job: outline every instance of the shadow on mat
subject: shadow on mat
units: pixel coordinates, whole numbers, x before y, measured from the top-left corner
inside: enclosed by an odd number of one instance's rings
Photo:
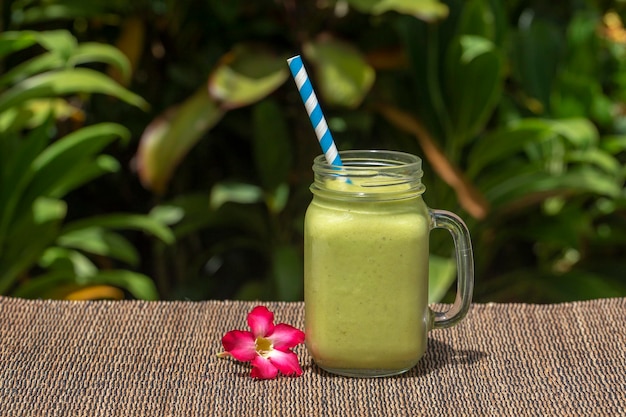
[[[424,356],[416,366],[404,374],[397,377],[418,377],[429,373],[445,366],[453,366],[460,367],[473,364],[482,360],[488,356],[485,352],[474,350],[465,350],[455,349],[450,345],[439,340],[429,339],[427,350]]]
[[[488,356],[486,353],[474,350],[457,350],[448,344],[441,341],[429,338],[427,349],[425,354],[415,367],[403,374],[390,377],[393,378],[411,378],[423,376],[440,368],[448,366],[460,367],[473,364],[482,360]],[[327,376],[336,376],[320,368],[311,360],[310,363],[303,366],[305,370]],[[337,377],[346,378],[341,376],[337,375]]]

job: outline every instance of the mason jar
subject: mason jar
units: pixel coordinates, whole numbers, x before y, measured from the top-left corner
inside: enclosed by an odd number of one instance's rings
[[[314,181],[310,188],[313,198],[306,212],[304,232],[304,285],[306,346],[318,366],[332,373],[360,377],[388,376],[403,373],[415,366],[426,351],[428,330],[452,326],[463,318],[470,307],[473,284],[473,254],[468,229],[459,217],[449,211],[429,209],[423,199],[425,187],[422,183],[422,163],[420,157],[402,152],[374,150],[341,151],[342,167],[329,165],[322,154],[313,161]],[[428,306],[429,232],[436,228],[448,229],[454,239],[457,269],[457,299],[446,312],[434,312]]]

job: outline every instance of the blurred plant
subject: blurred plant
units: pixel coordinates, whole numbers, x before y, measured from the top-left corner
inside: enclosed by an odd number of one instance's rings
[[[478,300],[557,301],[626,294],[623,277],[624,191],[624,38],[618,4],[588,1],[556,6],[527,0],[504,3],[494,0],[401,1],[381,0],[334,0],[323,2],[270,1],[143,1],[130,4],[95,2],[88,7],[73,1],[51,0],[41,3],[23,0],[22,19],[31,23],[55,5],[65,5],[64,13],[75,21],[108,22],[119,31],[93,29],[99,37],[117,33],[117,43],[135,67],[133,88],[152,104],[151,121],[120,114],[141,138],[135,160],[142,185],[154,194],[152,217],[171,224],[178,241],[176,247],[154,247],[155,277],[162,292],[173,298],[216,298],[299,299],[301,295],[301,237],[303,212],[309,200],[310,164],[319,149],[296,90],[287,73],[285,58],[301,52],[312,76],[339,148],[394,148],[424,156],[428,204],[465,213],[476,247]],[[434,232],[431,241],[431,302],[442,299],[455,276],[449,238]]]
[[[305,111],[295,94],[287,93],[287,101],[279,102],[275,93],[289,77],[286,61],[290,54],[274,52],[268,43],[241,41],[224,54],[209,75],[207,83],[182,103],[167,109],[147,127],[142,136],[137,157],[140,178],[145,186],[157,193],[163,194],[177,166],[193,146],[223,119],[226,113],[245,106],[253,106],[247,120],[251,128],[251,164],[257,176],[253,182],[229,179],[214,182],[210,195],[178,199],[158,206],[152,214],[181,220],[173,229],[180,240],[205,228],[213,231],[205,242],[207,247],[205,268],[216,273],[229,253],[243,253],[251,259],[263,259],[260,263],[268,265],[266,272],[258,271],[260,277],[243,283],[234,295],[239,298],[297,300],[302,298],[302,273],[301,236],[303,211],[310,197],[299,177],[297,184],[291,177],[294,151],[285,106],[295,108],[290,113],[301,116]],[[359,107],[374,85],[375,71],[357,49],[349,43],[332,37],[322,37],[306,41],[297,47],[317,70],[320,91],[329,106],[352,109]],[[369,13],[380,14],[391,9],[430,20],[445,16],[448,7],[437,1],[407,3],[354,1],[354,6]],[[434,298],[440,297],[452,281],[454,271],[450,260],[433,256],[434,282]],[[313,131],[308,128],[306,140],[315,146]],[[223,237],[218,231],[230,228],[229,236]],[[180,270],[174,273],[182,277],[190,274]],[[208,290],[205,296],[215,296],[215,290]]]
[[[82,218],[69,218],[71,209],[64,199],[67,194],[104,174],[117,171],[120,163],[114,158],[101,152],[116,139],[128,140],[130,132],[121,125],[110,123],[100,123],[82,127],[84,116],[83,108],[90,93],[102,93],[142,108],[148,107],[146,102],[101,73],[83,66],[99,62],[114,65],[127,78],[130,73],[127,58],[112,46],[96,43],[80,43],[67,31],[25,31],[6,31],[0,34],[0,58],[4,61],[16,55],[29,57],[10,67],[4,65],[5,70],[0,77],[0,293],[24,297],[69,298],[123,298],[125,291],[136,298],[153,299],[158,297],[154,282],[145,275],[126,269],[113,268],[118,262],[134,267],[139,266],[139,255],[133,244],[115,229],[134,229],[150,233],[168,243],[174,241],[171,231],[164,225],[144,215],[118,213]],[[63,135],[64,129],[72,132]]]
[[[547,302],[626,295],[626,286],[613,251],[602,252],[622,234],[606,226],[608,222],[621,229],[625,195],[623,159],[625,142],[617,126],[623,118],[619,111],[623,99],[615,95],[615,77],[620,78],[621,47],[597,35],[601,25],[598,9],[586,7],[568,9],[572,14],[563,25],[537,15],[537,10],[519,4],[521,12],[507,15],[499,2],[473,0],[452,6],[450,19],[435,28],[416,21],[405,21],[402,26],[405,42],[416,77],[411,79],[415,93],[409,105],[417,109],[417,115],[387,105],[381,109],[391,123],[416,136],[427,159],[439,175],[433,182],[439,204],[451,206],[456,201],[475,219],[471,225],[477,256],[477,299]],[[605,72],[612,67],[618,70],[610,75]],[[413,39],[425,39],[425,44],[415,43]],[[611,242],[600,238],[602,231]],[[512,17],[518,25],[507,24]],[[437,185],[442,179],[449,187]]]
[[[600,273],[590,265],[607,264],[590,245],[599,235],[596,226],[607,233],[606,218],[623,210],[624,174],[619,157],[624,150],[622,137],[605,140],[600,129],[617,134],[607,123],[621,98],[606,94],[604,68],[621,62],[612,43],[598,36],[599,11],[592,7],[572,8],[567,25],[551,22],[520,2],[515,10],[506,10],[495,0],[435,2],[338,1],[316,11],[334,22],[335,30],[305,31],[316,24],[305,25],[291,50],[301,51],[310,65],[341,148],[388,144],[422,154],[435,175],[429,176],[427,198],[434,206],[465,210],[477,245],[478,277],[488,277],[477,288],[478,298],[507,300],[519,297],[531,301],[553,301],[625,294],[626,287],[615,272]],[[227,111],[258,102],[249,114],[236,120],[252,126],[251,159],[257,178],[253,183],[230,179],[215,182],[210,197],[201,199],[203,210],[190,210],[204,218],[202,226],[216,231],[231,225],[228,237],[219,237],[209,246],[207,268],[215,273],[228,252],[241,247],[269,261],[269,277],[246,282],[239,290],[238,297],[294,299],[300,298],[301,264],[297,243],[299,226],[281,212],[291,203],[296,214],[306,206],[306,192],[290,177],[289,158],[294,153],[288,123],[304,116],[295,97],[286,92],[278,103],[276,90],[286,78],[285,56],[252,46],[235,45],[211,72],[207,84],[178,108],[155,120],[144,133],[139,153],[140,175],[145,186],[161,193],[185,153],[224,117]],[[431,264],[431,302],[443,298],[455,275],[446,237],[434,236]],[[186,216],[182,205],[179,212],[181,230],[191,233],[194,216]],[[414,136],[419,146],[393,139],[398,133],[395,127]],[[298,9],[285,4],[286,13],[298,22]],[[365,30],[348,27],[355,21],[370,24]],[[594,60],[599,48],[605,51],[607,62]],[[376,17],[376,27],[362,18],[370,14]],[[585,210],[598,203],[603,209]],[[531,252],[508,254],[512,249]],[[374,34],[385,34],[372,42]],[[312,131],[306,139],[314,143]]]

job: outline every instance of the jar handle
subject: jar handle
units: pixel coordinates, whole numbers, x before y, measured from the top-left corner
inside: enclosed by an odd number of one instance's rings
[[[433,317],[432,328],[444,328],[453,326],[461,320],[467,313],[471,304],[474,281],[474,267],[473,254],[469,231],[462,219],[455,214],[451,212],[443,210],[430,210],[431,224],[431,230],[437,228],[445,229],[449,231],[453,237],[456,255],[457,277],[457,289],[455,302],[446,312],[438,312],[432,311]]]

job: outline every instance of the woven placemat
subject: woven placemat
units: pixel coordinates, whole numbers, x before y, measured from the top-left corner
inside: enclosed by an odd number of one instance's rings
[[[305,373],[299,378],[284,377],[267,381],[251,380],[248,365],[216,357],[222,335],[230,329],[246,329],[245,316],[255,303],[226,301],[184,302],[101,301],[97,302],[31,301],[0,297],[0,416],[126,416],[394,416],[413,415],[436,416],[626,416],[626,299],[621,298],[551,305],[474,304],[466,320],[454,328],[430,332],[428,352],[419,364],[404,376],[381,379],[355,379],[333,376],[315,367],[302,344],[296,349]],[[303,303],[264,303],[275,312],[276,321],[303,327]]]

